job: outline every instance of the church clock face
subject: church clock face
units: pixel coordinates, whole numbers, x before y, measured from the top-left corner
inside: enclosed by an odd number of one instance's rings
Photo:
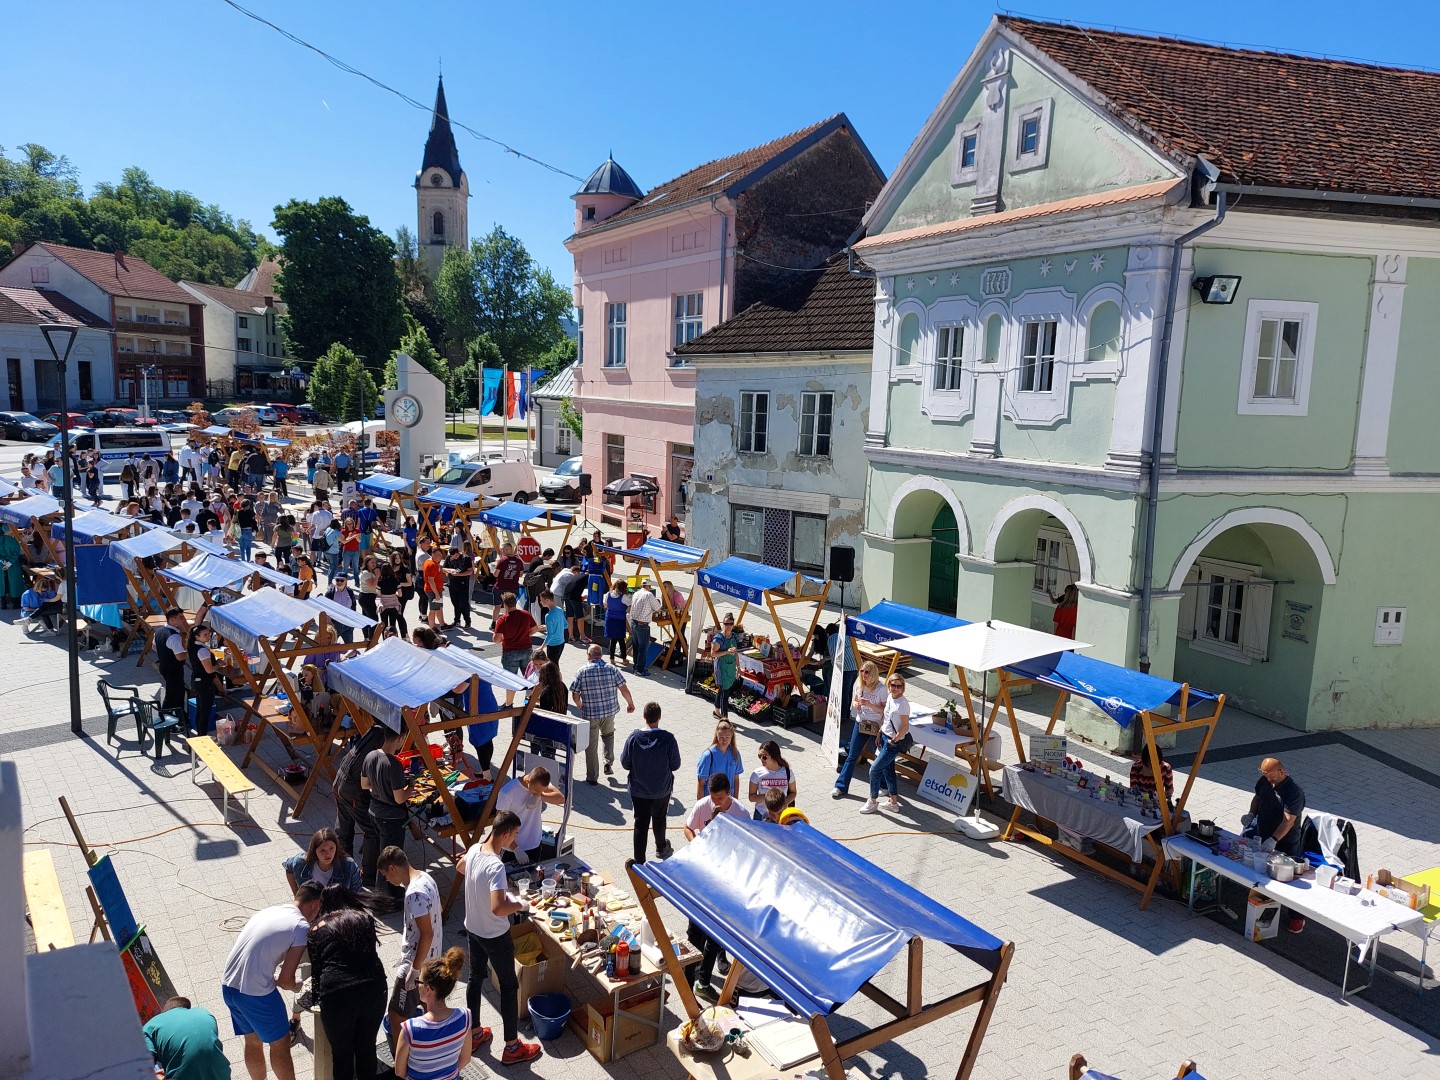
[[[438,187],[442,185],[443,181],[441,174],[437,172],[432,174],[430,180],[431,186]]]
[[[422,408],[420,402],[413,394],[401,394],[394,399],[391,406],[391,414],[398,425],[408,428],[412,428],[420,421],[422,414]]]

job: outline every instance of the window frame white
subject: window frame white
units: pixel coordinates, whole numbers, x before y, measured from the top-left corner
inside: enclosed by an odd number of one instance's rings
[[[949,394],[959,392],[962,388],[965,369],[966,325],[962,322],[947,322],[935,325],[935,350],[933,374],[930,385],[932,392]]]
[[[961,421],[972,414],[974,399],[975,375],[983,340],[978,308],[972,298],[965,297],[949,297],[937,301],[926,310],[923,318],[919,348],[922,360],[921,397],[921,411],[934,420]],[[938,369],[942,327],[961,329],[961,349],[958,360],[959,375],[952,389],[937,389],[935,373]]]
[[[1009,302],[1006,322],[1002,325],[1000,355],[1004,360],[1003,415],[1019,426],[1049,426],[1062,419],[1067,414],[1071,382],[1084,378],[1084,364],[1076,364],[1078,330],[1075,295],[1062,288],[1054,287],[1027,291]],[[1052,321],[1057,323],[1054,370],[1049,391],[1019,391],[1026,323]]]
[[[557,417],[555,424],[555,453],[573,456],[573,432],[565,422]]]
[[[1046,317],[1023,319],[1019,324],[1020,352],[1016,375],[1017,382],[1016,393],[1030,395],[1049,395],[1055,393],[1055,374],[1060,336],[1060,323],[1058,319]],[[1045,328],[1050,328],[1049,353],[1042,351],[1042,336]],[[1032,354],[1030,340],[1033,332],[1035,338],[1034,349]],[[1044,385],[1040,385],[1042,372],[1045,376]],[[1032,385],[1025,385],[1029,375]]]
[[[1200,556],[1187,573],[1181,598],[1177,631],[1179,637],[1188,639],[1188,648],[1244,665],[1267,660],[1275,584],[1262,577],[1259,566]],[[1215,587],[1211,577],[1223,578],[1226,595],[1236,584],[1245,588],[1237,611],[1239,619],[1238,640],[1231,642],[1208,635],[1209,591]]]
[[[703,316],[703,290],[672,294],[672,348],[678,348],[704,333]],[[691,365],[690,357],[671,353],[671,365],[675,367],[687,367]],[[694,312],[690,311],[690,303],[694,300]]]
[[[1010,161],[1009,172],[1016,173],[1045,167],[1048,162],[1048,157],[1053,99],[1049,97],[1020,106],[1013,112],[1009,137]],[[1023,134],[1026,122],[1032,120],[1037,122],[1036,147],[1027,153],[1022,150]]]
[[[978,120],[973,122],[957,124],[954,130],[954,141],[951,168],[951,186],[972,185],[976,183],[978,176],[980,142],[982,122]],[[964,148],[967,139],[974,139],[974,162],[969,165],[964,164]]]
[[[1315,302],[1253,298],[1247,302],[1245,331],[1241,361],[1237,412],[1242,415],[1306,416],[1313,369],[1314,349],[1318,326],[1319,304]],[[1258,398],[1254,395],[1255,381],[1259,364],[1259,350],[1263,324],[1271,320],[1300,322],[1300,337],[1296,360],[1294,396],[1290,399],[1268,397]]]
[[[606,302],[605,307],[606,329],[606,343],[603,366],[608,369],[624,369],[627,365],[626,349],[627,345],[628,302]]]
[[[833,391],[805,391],[801,394],[797,456],[827,459],[833,457],[834,430],[834,407],[835,395]],[[807,417],[810,424],[810,431],[806,431]],[[823,433],[819,430],[823,425],[826,429]],[[823,451],[820,444],[823,438],[824,444]]]
[[[736,433],[737,454],[767,454],[768,450],[770,391],[756,391],[742,390],[739,394],[739,408],[737,416]],[[757,432],[756,417],[764,417]]]
[[[1069,532],[1063,525],[1055,526],[1044,525],[1037,531],[1036,546],[1035,576],[1042,577],[1042,584],[1037,584],[1032,576],[1032,603],[1039,603],[1053,608],[1056,602],[1051,598],[1063,592],[1065,586],[1073,583],[1078,584],[1080,576],[1078,550]],[[1038,548],[1042,543],[1047,546],[1043,561]],[[1058,569],[1062,566],[1074,565],[1075,569],[1071,570]]]

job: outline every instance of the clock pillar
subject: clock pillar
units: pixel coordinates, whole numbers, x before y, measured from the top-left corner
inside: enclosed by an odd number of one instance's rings
[[[399,434],[399,475],[412,479],[429,479],[430,470],[425,465],[446,459],[444,430],[446,400],[444,383],[425,369],[408,354],[400,353],[396,355],[397,389],[385,390],[386,428]],[[397,410],[396,401],[403,398],[402,408]]]

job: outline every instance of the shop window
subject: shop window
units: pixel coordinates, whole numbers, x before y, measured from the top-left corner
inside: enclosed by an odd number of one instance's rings
[[[605,477],[604,484],[607,486],[625,477],[625,450],[624,435],[607,434],[604,438],[605,459],[604,457]],[[623,501],[623,497],[606,495],[605,502],[619,504]]]
[[[764,544],[764,511],[760,509],[736,507],[732,512],[731,554],[758,560],[763,556]]]
[[[817,576],[825,576],[827,518],[823,516],[794,512],[792,524],[792,551],[791,566],[795,569],[809,572]]]

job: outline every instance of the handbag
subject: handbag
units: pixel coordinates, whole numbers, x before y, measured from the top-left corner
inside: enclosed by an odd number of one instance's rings
[[[880,728],[880,723],[872,719],[868,720],[857,720],[858,728],[863,735],[870,736],[875,736],[879,734]]]
[[[914,746],[914,741],[912,733],[908,730],[899,739],[892,743],[896,755],[908,753]]]

